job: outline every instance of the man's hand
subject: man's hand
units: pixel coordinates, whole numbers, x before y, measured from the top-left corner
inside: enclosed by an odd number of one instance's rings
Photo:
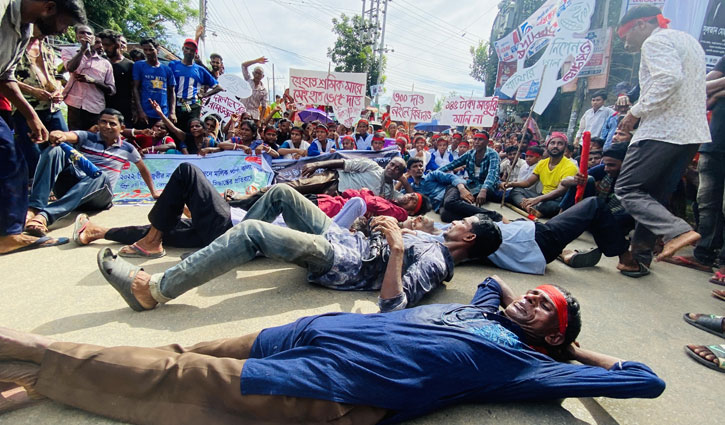
[[[48,131],[38,116],[34,114],[35,118],[31,121],[27,121],[30,131],[29,136],[31,140],[35,143],[41,143],[46,141],[49,137]]]
[[[522,208],[528,212],[530,213],[529,208],[533,207],[539,203],[540,203],[540,201],[538,197],[534,197],[536,198],[524,198],[521,203]]]
[[[253,61],[256,63],[261,64],[265,64],[269,61],[268,60],[265,56],[258,58]]]
[[[57,130],[53,130],[55,131],[50,132],[48,139],[50,143],[51,144],[55,146],[61,143],[66,141],[66,137],[63,131]]]
[[[162,191],[158,190],[154,190],[151,194],[154,199],[158,199],[161,195]]]
[[[160,116],[164,115],[163,112],[163,111],[159,104],[155,100],[151,99],[149,99],[149,102],[151,106],[158,115]]]
[[[172,123],[177,123],[177,117],[175,113],[176,112],[171,112],[168,117],[170,121],[174,122]]]
[[[37,99],[43,101],[53,101],[54,94],[47,91],[43,89],[35,88],[32,91],[32,95]]]
[[[616,106],[627,106],[631,105],[629,98],[627,95],[622,95],[617,98],[615,105]]]
[[[319,168],[317,163],[313,162],[304,166],[301,171],[301,176],[305,178],[308,178],[312,176],[318,168]]]
[[[460,186],[462,187],[458,187],[459,193],[461,198],[465,201],[472,204],[475,202],[475,199],[469,190],[463,185]]]
[[[478,194],[475,201],[476,206],[481,206],[486,203],[487,190],[485,189],[481,189]]]
[[[76,80],[80,82],[88,83],[89,84],[95,84],[96,80],[93,78],[84,74],[75,74]]]
[[[59,103],[63,101],[64,98],[62,90],[56,90],[51,96],[51,101],[55,103]]]
[[[371,229],[380,231],[385,236],[391,251],[404,251],[404,245],[402,233],[395,219],[388,216],[377,216],[372,219],[371,224]]]
[[[618,125],[618,129],[619,129],[625,132],[630,132],[630,133],[634,130],[634,126],[636,125],[640,118],[637,118],[629,112],[627,114]]]
[[[566,187],[570,187],[582,185],[586,184],[587,180],[587,177],[586,177],[582,174],[578,172],[578,173],[570,178],[566,178],[561,181],[562,186]]]

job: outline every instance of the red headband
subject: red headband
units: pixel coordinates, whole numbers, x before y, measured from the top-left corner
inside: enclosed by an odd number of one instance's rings
[[[423,197],[422,196],[420,193],[415,193],[415,194],[417,197],[417,203],[415,208],[412,214],[413,215],[417,214],[420,210],[422,206]]]
[[[461,139],[462,137],[463,136],[459,133],[454,133],[452,137],[454,138],[458,138]]]
[[[488,141],[489,139],[489,137],[485,134],[487,133],[478,132],[480,133],[475,133],[474,138],[482,138]]]
[[[568,304],[563,293],[557,288],[551,285],[539,285],[536,289],[547,294],[555,305],[559,322],[559,330],[562,335],[565,335],[568,323]]]
[[[469,146],[470,148],[470,145],[468,141],[462,140],[459,144],[458,146]]]
[[[372,141],[384,141],[385,139],[386,138],[382,135],[379,135],[377,134],[373,136]]]
[[[369,124],[368,120],[364,119],[360,119],[358,122],[358,124],[363,123],[367,125],[369,125]]]
[[[534,156],[539,157],[542,155],[532,150],[527,150],[525,154],[525,155],[530,156]]]
[[[621,26],[617,29],[617,33],[620,39],[624,39],[626,35],[637,23],[642,22],[647,22],[656,17],[659,28],[668,28],[668,25],[671,21],[663,16],[662,14],[657,14],[659,15],[653,16],[645,17],[634,19]]]

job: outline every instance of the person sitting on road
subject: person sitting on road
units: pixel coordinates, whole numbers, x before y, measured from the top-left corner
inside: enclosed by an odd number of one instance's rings
[[[234,338],[205,342],[184,348],[177,344],[154,348],[134,347],[106,347],[57,341],[0,327],[0,379],[24,387],[29,393],[124,422],[142,425],[165,423],[352,423],[357,424],[398,423],[461,403],[490,403],[551,400],[573,397],[656,398],[665,390],[666,383],[644,364],[620,359],[582,348],[575,341],[581,329],[580,303],[566,289],[553,285],[541,285],[519,296],[496,275],[481,282],[470,304],[434,304],[383,314],[331,313],[301,318],[293,323]],[[568,364],[563,360],[576,360],[582,364]]]

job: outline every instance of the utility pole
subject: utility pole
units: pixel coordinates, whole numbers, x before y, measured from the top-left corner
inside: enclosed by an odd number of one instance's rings
[[[383,0],[384,3],[383,20],[381,39],[379,47],[378,68],[377,80],[376,85],[380,85],[382,76],[383,54],[385,51],[384,39],[385,35],[386,22],[387,12],[388,0]],[[379,91],[378,91],[375,98],[375,102],[379,107]]]
[[[379,41],[378,38],[381,33],[380,20],[380,6],[381,0],[370,0],[368,4],[367,0],[362,0],[362,16],[364,27],[362,37],[365,44],[371,46],[373,59],[383,46]],[[373,60],[370,60],[367,65],[365,71],[369,73],[372,71]],[[370,85],[379,83],[379,79],[378,81],[371,81]],[[387,0],[383,0],[385,8],[387,8]],[[383,30],[384,32],[385,16],[383,16]],[[369,4],[369,8],[365,7]]]
[[[272,65],[272,75],[273,75],[272,79],[273,93],[273,98],[272,96],[273,101],[276,100],[276,92],[275,79],[276,81],[275,75],[275,71],[274,62]]]
[[[204,42],[204,48],[205,46],[205,37],[207,21],[207,0],[199,0],[199,11],[200,9],[199,18],[199,23],[204,29],[201,35],[200,40]]]

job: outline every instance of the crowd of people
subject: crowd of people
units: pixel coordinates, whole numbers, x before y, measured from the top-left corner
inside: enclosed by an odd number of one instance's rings
[[[119,249],[103,248],[98,253],[99,278],[105,279],[135,312],[154,309],[261,255],[307,268],[309,282],[334,290],[377,291],[380,314],[367,315],[342,313],[305,317],[294,323],[238,338],[204,342],[188,347],[100,347],[59,341],[0,328],[0,381],[24,387],[30,397],[44,397],[116,419],[139,424],[177,423],[300,422],[370,423],[403,421],[455,403],[552,399],[573,396],[658,397],[666,384],[647,365],[585,350],[575,342],[581,328],[579,303],[565,288],[544,284],[518,297],[499,276],[484,279],[470,304],[420,305],[425,296],[451,279],[458,263],[475,262],[520,273],[544,274],[548,263],[558,259],[574,269],[595,266],[603,255],[618,258],[617,269],[628,278],[647,276],[654,258],[714,273],[709,282],[725,286],[723,237],[723,175],[725,90],[725,60],[706,76],[703,50],[692,36],[669,29],[658,8],[638,6],[623,15],[617,32],[630,51],[641,51],[640,93],[614,93],[617,103],[607,108],[608,92],[594,92],[573,139],[558,130],[543,135],[530,115],[499,115],[491,127],[423,133],[382,115],[377,123],[365,110],[352,128],[330,119],[301,122],[297,104],[288,92],[268,104],[262,57],[241,64],[252,94],[241,101],[247,111],[226,119],[199,116],[205,100],[224,90],[217,80],[225,72],[223,58],[213,53],[207,67],[197,53],[201,31],[183,43],[182,60],[161,64],[156,40],[140,40],[141,50],[128,51],[123,35],[108,29],[97,33],[87,24],[81,0],[1,0],[0,91],[17,110],[0,121],[0,254],[6,254],[69,243],[69,238],[48,237],[48,227],[63,217],[77,212],[70,240],[82,246],[104,238],[124,245]],[[306,161],[297,180],[271,185],[251,194],[218,191],[197,166],[182,162],[160,192],[143,160],[145,154],[170,153],[201,156],[236,149],[265,161],[322,157]],[[155,200],[146,224],[105,228],[80,211],[109,209],[113,204],[113,188],[123,168],[133,162]],[[698,149],[700,183],[696,200],[697,230],[666,207]],[[79,50],[63,54],[63,68],[71,76],[65,84],[58,78],[47,36],[61,33],[74,24]],[[172,246],[190,250],[176,266],[152,275],[122,257],[159,258]],[[725,345],[691,345],[687,353],[706,366],[725,372]],[[686,314],[686,322],[725,337],[725,320],[720,315]],[[394,152],[385,166],[366,158],[338,159],[323,154],[358,150]],[[588,231],[598,246],[586,251],[567,250],[567,245]],[[505,202],[525,217],[512,221],[486,206]],[[582,155],[581,141],[586,131],[592,136],[588,155]],[[694,256],[676,256],[678,250],[696,244]],[[68,106],[67,119],[58,109],[61,101]],[[705,98],[712,115],[708,129]],[[712,293],[725,300],[725,290]]]

